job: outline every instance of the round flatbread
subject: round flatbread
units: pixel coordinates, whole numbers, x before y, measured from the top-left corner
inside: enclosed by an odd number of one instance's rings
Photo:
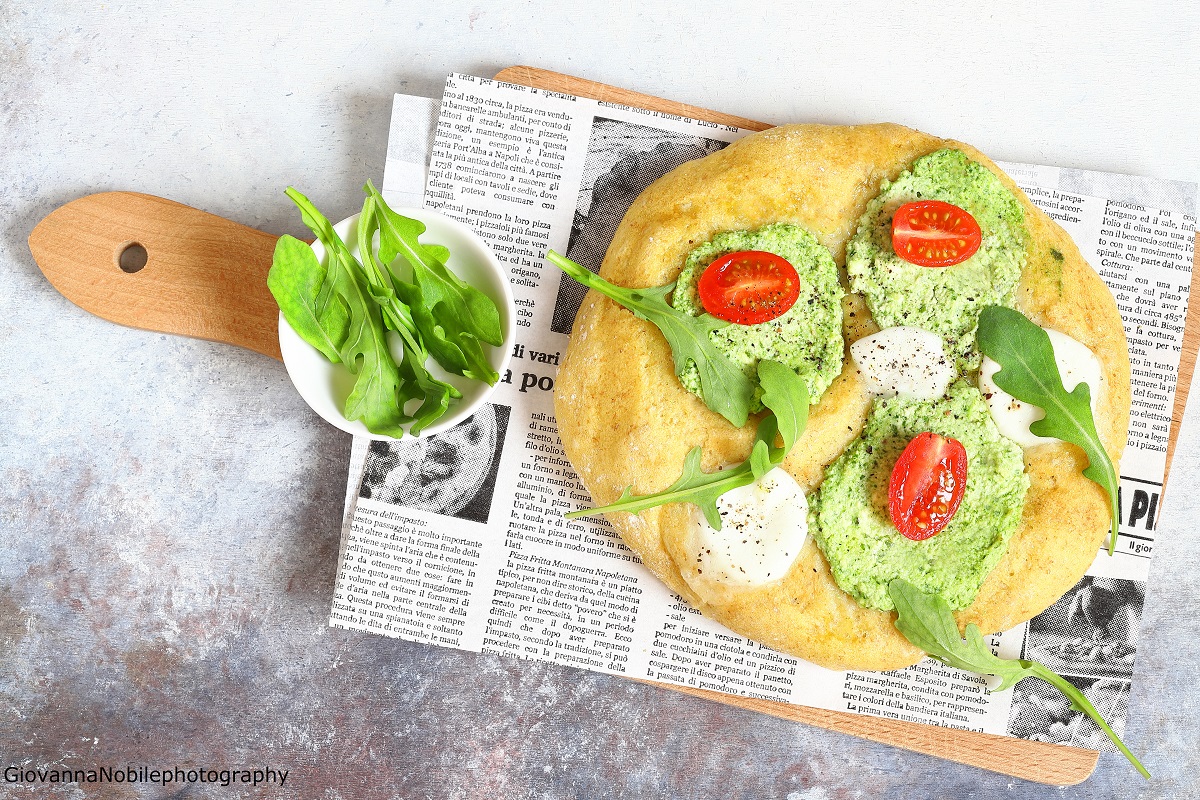
[[[629,209],[608,250],[601,273],[609,282],[628,287],[658,286],[674,280],[692,249],[723,231],[754,230],[778,221],[802,226],[814,234],[844,271],[845,246],[883,181],[894,179],[917,158],[943,148],[956,148],[997,174],[1022,204],[1029,236],[1028,258],[1017,291],[1017,308],[1039,325],[1061,331],[1089,347],[1101,361],[1104,376],[1096,414],[1097,428],[1114,462],[1118,461],[1128,430],[1130,368],[1122,322],[1111,294],[1059,225],[1033,206],[1008,176],[974,148],[895,125],[847,126],[796,125],[777,128],[742,139],[721,151],[678,167],[650,186]],[[655,327],[592,291],[582,303],[556,384],[556,414],[565,451],[598,505],[614,502],[628,485],[639,495],[662,490],[678,478],[688,450],[702,445],[705,471],[745,460],[751,451],[754,423],[736,429],[679,384],[668,344]],[[609,520],[652,572],[699,610],[737,632],[779,650],[830,668],[893,669],[917,662],[923,655],[894,629],[895,613],[863,608],[835,584],[824,556],[811,537],[784,580],[752,589],[713,586],[698,594],[683,577],[690,565],[681,548],[692,507],[676,503],[636,514],[611,514]],[[986,632],[1004,631],[1047,608],[1082,577],[1110,528],[1106,492],[1081,475],[1087,459],[1075,446],[1054,442],[1025,451],[1025,466],[1030,482],[1021,523],[999,565],[989,574],[973,604],[956,614],[961,626],[974,621]],[[807,430],[782,466],[809,492],[817,489],[828,466],[862,429],[871,401],[848,358],[847,366],[811,411]],[[877,330],[861,297],[848,293],[843,304],[846,345]]]

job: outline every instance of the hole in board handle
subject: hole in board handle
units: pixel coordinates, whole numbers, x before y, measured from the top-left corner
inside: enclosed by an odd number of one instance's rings
[[[128,242],[120,249],[117,255],[117,263],[121,270],[130,274],[138,272],[146,266],[148,259],[148,254],[146,248],[138,242]]]

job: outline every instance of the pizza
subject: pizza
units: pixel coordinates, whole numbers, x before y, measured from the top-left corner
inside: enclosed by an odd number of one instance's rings
[[[1036,207],[992,161],[970,146],[889,124],[857,126],[794,125],[770,129],[678,167],[648,187],[629,208],[608,249],[600,276],[621,287],[656,287],[676,282],[671,302],[700,313],[707,308],[702,281],[718,261],[763,252],[795,264],[800,293],[785,317],[713,332],[729,359],[752,375],[755,363],[780,359],[805,380],[812,402],[806,428],[778,470],[799,488],[789,512],[807,519],[807,536],[770,543],[786,555],[784,568],[754,563],[728,535],[716,552],[691,503],[675,503],[607,517],[625,542],[666,585],[708,616],[754,640],[828,668],[895,669],[914,663],[924,655],[895,629],[896,614],[878,588],[893,574],[925,582],[950,600],[960,626],[975,622],[985,633],[1006,630],[1043,611],[1080,580],[1110,530],[1110,500],[1105,490],[1082,475],[1088,457],[1072,443],[1006,432],[995,420],[1016,409],[989,380],[976,340],[980,310],[991,305],[1013,309],[1060,340],[1080,345],[1094,364],[1091,397],[1096,430],[1114,464],[1126,440],[1130,402],[1128,351],[1115,299],[1063,230]],[[554,404],[564,450],[598,506],[615,502],[627,488],[637,495],[661,491],[677,480],[690,450],[700,446],[706,473],[747,461],[763,406],[757,389],[749,420],[737,426],[703,401],[704,365],[677,365],[661,330],[593,290],[581,305],[557,380]],[[963,501],[938,535],[923,542],[898,536],[887,477],[924,432],[961,443],[969,457]],[[927,368],[947,381],[926,398],[907,395],[907,372],[882,391],[878,368],[866,369],[878,335],[892,331],[910,354],[932,347],[942,354]],[[901,220],[903,213],[944,213],[933,202],[969,210],[981,233],[955,240],[977,249],[948,266],[935,263],[947,253],[922,243],[919,219]],[[784,291],[770,258],[755,256],[754,274]],[[898,257],[910,244],[925,251],[909,258]]]

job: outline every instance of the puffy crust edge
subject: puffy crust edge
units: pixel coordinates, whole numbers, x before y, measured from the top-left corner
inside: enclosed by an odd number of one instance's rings
[[[1130,404],[1128,349],[1114,298],[1064,231],[1032,203],[1008,176],[975,148],[894,125],[845,126],[798,125],[776,128],[746,138],[710,156],[684,164],[650,186],[633,204],[614,236],[600,274],[625,287],[661,285],[674,279],[690,249],[722,230],[750,229],[781,220],[805,226],[832,252],[844,277],[844,247],[882,180],[894,178],[916,158],[943,147],[956,147],[997,174],[1022,203],[1030,236],[1028,260],[1018,288],[1018,308],[1040,325],[1055,328],[1089,346],[1101,361],[1106,387],[1099,402],[1097,426],[1115,462],[1125,443]],[[704,449],[706,470],[743,460],[749,454],[754,424],[736,430],[678,384],[668,344],[653,327],[591,291],[580,308],[557,381],[555,407],[564,450],[598,505],[613,502],[629,484],[639,493],[661,490],[677,478],[686,452],[698,443]],[[894,613],[863,608],[836,586],[822,552],[810,538],[789,574],[778,583],[749,590],[707,587],[701,597],[683,578],[680,544],[690,511],[686,506],[664,506],[635,515],[612,514],[609,521],[654,574],[698,609],[738,633],[829,669],[894,669],[914,663],[923,656],[894,629]],[[1087,460],[1075,446],[1054,443],[1026,451],[1026,470],[1032,480],[1022,520],[1002,561],[986,580],[975,602],[957,615],[960,625],[974,622],[987,632],[1006,630],[1042,611],[1078,581],[1094,558],[1109,526],[1106,493],[1080,474]],[[811,412],[808,428],[784,466],[808,492],[818,486],[825,468],[861,430],[871,403],[851,368],[845,369]],[[876,330],[860,297],[848,294],[844,307],[846,344]]]

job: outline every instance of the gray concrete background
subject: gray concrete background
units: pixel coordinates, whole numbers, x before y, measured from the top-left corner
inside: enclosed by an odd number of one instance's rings
[[[582,13],[534,3],[291,3],[286,15],[266,1],[200,2],[165,10],[161,5],[0,2],[0,402],[0,766],[201,765],[289,768],[288,784],[260,796],[343,798],[896,798],[1195,797],[1200,744],[1194,674],[1200,650],[1200,580],[1196,572],[1200,422],[1189,408],[1160,527],[1127,739],[1156,777],[1144,783],[1120,757],[1104,754],[1095,775],[1079,788],[1048,788],[587,672],[450,651],[326,628],[350,440],[309,413],[279,363],[231,347],[120,328],[76,309],[43,280],[24,242],[35,223],[60,204],[93,191],[131,189],[169,197],[274,233],[303,232],[281,189],[295,183],[326,208],[353,210],[365,177],[380,182],[393,92],[437,94],[448,70],[488,75],[511,63],[533,64],[768,121],[901,122],[973,143],[996,158],[1194,180],[1200,177],[1196,58],[1200,16],[1194,7],[1132,11],[1075,1],[1048,16],[1034,4],[917,11],[881,1],[838,14],[826,5],[776,12],[727,4],[614,3]],[[188,790],[106,786],[86,794],[98,797],[233,797],[240,791],[196,784]],[[54,792],[0,782],[0,797],[83,796],[77,787]]]

